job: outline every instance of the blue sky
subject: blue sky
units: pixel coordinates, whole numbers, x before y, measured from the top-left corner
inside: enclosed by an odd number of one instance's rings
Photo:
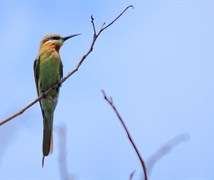
[[[139,161],[122,127],[113,111],[104,100],[101,93],[101,89],[105,90],[108,96],[112,96],[116,105],[133,137],[143,157],[147,161],[160,147],[179,134],[188,133],[191,139],[178,145],[173,150],[156,163],[149,179],[214,179],[213,165],[214,161],[214,145],[212,141],[214,134],[214,88],[213,84],[214,70],[214,56],[213,52],[214,32],[213,20],[214,16],[214,1],[86,1],[29,1],[0,1],[1,64],[0,69],[1,88],[0,117],[2,119],[12,114],[36,98],[36,91],[33,74],[33,63],[38,53],[40,40],[47,34],[56,33],[64,36],[77,33],[83,34],[66,42],[60,51],[64,66],[65,75],[75,66],[81,57],[88,49],[93,36],[93,31],[90,21],[90,14],[94,15],[96,25],[98,29],[104,22],[108,23],[118,15],[127,5],[131,4],[135,5],[135,10],[130,10],[111,27],[102,34],[95,45],[93,53],[86,60],[77,73],[62,85],[58,105],[55,112],[54,122],[55,128],[64,125],[67,130],[67,162],[69,173],[78,179],[128,179],[131,172],[136,169],[135,180],[141,177],[142,171]],[[54,153],[46,159],[44,168],[41,167],[42,149],[42,119],[39,105],[37,104],[22,115],[0,128],[0,179],[60,179],[58,158],[59,152],[59,138],[54,130]]]

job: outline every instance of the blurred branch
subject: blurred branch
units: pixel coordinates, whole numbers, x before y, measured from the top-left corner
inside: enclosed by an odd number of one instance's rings
[[[65,125],[61,125],[56,128],[56,131],[58,135],[59,143],[59,154],[58,158],[59,162],[59,170],[61,178],[61,179],[66,180],[71,179],[68,171],[67,164],[67,146],[66,148],[67,144],[67,130]]]
[[[149,158],[147,165],[148,172],[148,176],[150,175],[154,166],[157,162],[159,160],[164,156],[169,153],[172,149],[173,148],[179,144],[185,141],[189,140],[190,136],[186,133],[182,134],[181,134],[177,136],[168,142],[160,148],[159,148],[157,152]]]
[[[109,99],[106,95],[104,90],[102,90],[102,91],[104,98],[113,109],[115,112],[122,125],[125,130],[129,140],[130,140],[131,143],[141,163],[143,169],[144,175],[144,179],[147,180],[148,180],[147,176],[147,172],[145,163],[138,150],[131,136],[131,135],[128,130],[123,120],[115,106],[113,102],[113,99],[110,97]],[[131,179],[133,175],[133,172],[130,177]]]
[[[35,104],[43,98],[45,97],[51,92],[55,89],[59,87],[63,83],[72,75],[76,72],[84,61],[93,50],[94,45],[97,39],[102,32],[109,27],[115,22],[130,8],[135,8],[131,5],[125,8],[113,21],[106,25],[103,22],[103,24],[97,34],[96,31],[96,27],[95,29],[94,19],[92,15],[91,17],[91,21],[93,28],[94,34],[93,39],[89,48],[87,52],[82,57],[79,62],[68,74],[57,83],[55,84],[51,87],[49,89],[36,99],[22,109],[17,112],[11,116],[5,119],[0,122],[0,126],[4,124],[18,116],[25,112],[26,110]]]

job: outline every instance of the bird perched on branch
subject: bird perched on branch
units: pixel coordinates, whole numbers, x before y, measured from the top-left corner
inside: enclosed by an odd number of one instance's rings
[[[50,88],[54,85],[60,81],[63,76],[63,67],[59,52],[60,48],[67,39],[74,37],[80,34],[70,35],[72,36],[62,37],[56,34],[51,34],[45,36],[41,41],[40,45],[40,49],[37,57],[34,63],[34,73],[37,91],[38,96],[40,96]],[[53,121],[54,111],[56,107],[58,99],[59,91],[59,87],[58,87],[45,96],[39,101],[42,113],[43,119],[43,149],[42,168],[44,164],[44,158],[52,152],[53,148],[52,144],[53,138],[52,132],[53,128]]]

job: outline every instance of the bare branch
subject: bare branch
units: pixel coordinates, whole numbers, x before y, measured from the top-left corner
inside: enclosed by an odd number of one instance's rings
[[[168,142],[160,148],[158,150],[155,154],[150,157],[147,164],[148,174],[149,176],[151,173],[153,168],[157,161],[161,159],[164,156],[169,153],[172,149],[173,148],[179,144],[190,139],[189,135],[186,133],[183,134],[181,134],[177,136]]]
[[[22,109],[17,112],[11,116],[7,118],[0,122],[0,126],[6,123],[16,117],[20,115],[26,110],[32,106],[36,103],[43,98],[43,96],[39,96],[39,97],[26,106]]]
[[[91,17],[91,21],[93,28],[94,34],[93,39],[89,48],[87,52],[82,57],[79,62],[68,74],[57,83],[50,88],[40,96],[29,104],[22,109],[17,112],[11,116],[5,119],[0,122],[0,126],[6,123],[11,120],[20,115],[26,110],[32,106],[46,96],[55,89],[59,87],[62,84],[72,75],[76,72],[84,61],[93,50],[94,45],[98,37],[102,32],[103,31],[109,27],[123,15],[125,11],[131,7],[133,8],[133,6],[131,5],[127,7],[126,7],[124,11],[111,22],[106,26],[101,28],[98,33],[97,35],[96,32],[96,28],[95,30],[94,19],[92,15]]]
[[[125,130],[129,140],[130,140],[131,143],[135,151],[138,156],[139,159],[141,163],[144,174],[144,179],[147,180],[148,180],[147,175],[146,165],[137,148],[131,136],[131,135],[128,130],[123,120],[115,106],[113,102],[113,99],[112,98],[108,98],[106,95],[104,90],[102,90],[102,91],[104,98],[113,109],[116,114],[122,125]]]
[[[93,27],[94,35],[95,37],[96,35],[96,30],[94,22],[94,18],[92,14],[91,16],[91,22]]]

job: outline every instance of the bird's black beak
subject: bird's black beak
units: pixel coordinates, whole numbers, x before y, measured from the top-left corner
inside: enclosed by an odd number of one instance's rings
[[[75,35],[71,35],[66,37],[62,37],[62,40],[65,41],[71,38],[82,34],[73,34]]]

